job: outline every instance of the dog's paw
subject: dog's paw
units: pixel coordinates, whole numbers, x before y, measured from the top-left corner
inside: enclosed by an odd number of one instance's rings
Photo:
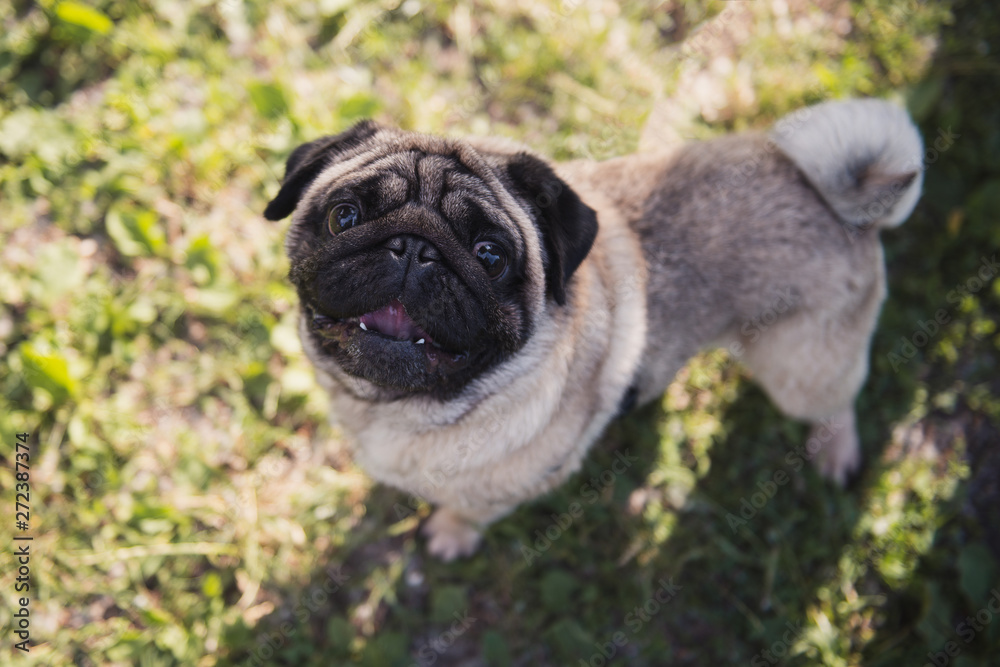
[[[427,549],[430,554],[446,562],[454,560],[455,558],[468,556],[475,552],[482,538],[482,534],[478,528],[454,512],[446,508],[438,508],[423,526],[422,532],[428,539]]]
[[[815,455],[813,462],[817,470],[824,478],[829,479],[843,488],[853,478],[860,466],[862,459],[858,436],[852,424],[852,428],[845,428],[834,432]]]

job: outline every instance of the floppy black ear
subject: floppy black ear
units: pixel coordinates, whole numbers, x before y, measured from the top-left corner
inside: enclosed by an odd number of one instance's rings
[[[306,188],[330,163],[332,157],[355,147],[378,131],[378,124],[366,119],[343,133],[333,136],[326,136],[300,146],[294,150],[287,160],[284,180],[278,194],[267,206],[264,212],[265,218],[273,221],[285,218],[293,212]]]
[[[506,168],[508,176],[521,195],[530,203],[542,236],[548,257],[546,272],[547,289],[559,305],[565,305],[565,284],[585,258],[593,244],[598,230],[597,216],[565,182],[561,180],[545,162],[527,153],[518,153],[510,158]]]

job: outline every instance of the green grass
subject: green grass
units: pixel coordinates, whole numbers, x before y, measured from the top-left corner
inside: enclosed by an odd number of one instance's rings
[[[952,666],[1000,664],[1000,614],[974,632],[959,624],[984,609],[1000,583],[1000,332],[1000,280],[971,281],[1000,247],[1000,10],[987,0],[934,4],[911,0],[840,3],[672,1],[656,8],[595,2],[318,2],[16,2],[0,6],[0,459],[0,542],[14,544],[14,434],[31,433],[32,649],[26,656],[12,648],[15,571],[9,548],[0,557],[0,664],[54,665],[600,665],[613,646],[617,665],[768,665],[767,649],[789,665],[921,665],[955,641]],[[783,418],[722,352],[702,355],[683,371],[661,402],[614,424],[571,482],[492,527],[478,556],[449,566],[426,558],[416,528],[431,508],[370,482],[351,462],[295,336],[296,303],[281,248],[284,226],[266,223],[260,215],[294,146],[368,116],[406,128],[452,134],[489,133],[517,138],[558,159],[620,155],[645,144],[769,126],[781,113],[822,99],[875,94],[906,101],[931,148],[942,132],[958,135],[929,155],[925,197],[907,225],[884,234],[891,293],[880,323],[858,415],[868,466],[853,488],[839,491],[786,457],[805,441],[806,428]],[[944,323],[922,343],[921,326],[942,310]],[[637,459],[622,475],[608,472],[624,452]],[[744,501],[763,506],[732,529]]]

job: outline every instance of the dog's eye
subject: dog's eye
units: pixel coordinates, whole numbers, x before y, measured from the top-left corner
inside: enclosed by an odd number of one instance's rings
[[[483,266],[488,276],[492,279],[497,279],[503,276],[506,270],[507,264],[507,257],[504,249],[497,244],[492,242],[480,242],[474,247],[474,251],[477,258]]]
[[[328,225],[330,233],[335,235],[358,224],[360,215],[358,208],[352,204],[342,203],[332,208],[329,215]]]

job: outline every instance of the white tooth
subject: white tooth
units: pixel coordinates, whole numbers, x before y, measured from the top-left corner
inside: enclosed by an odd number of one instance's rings
[[[426,343],[424,338],[420,338],[422,339],[417,340],[415,344],[419,344],[418,345]]]
[[[360,327],[361,329],[366,331],[368,330],[366,326],[363,322],[359,322]]]

